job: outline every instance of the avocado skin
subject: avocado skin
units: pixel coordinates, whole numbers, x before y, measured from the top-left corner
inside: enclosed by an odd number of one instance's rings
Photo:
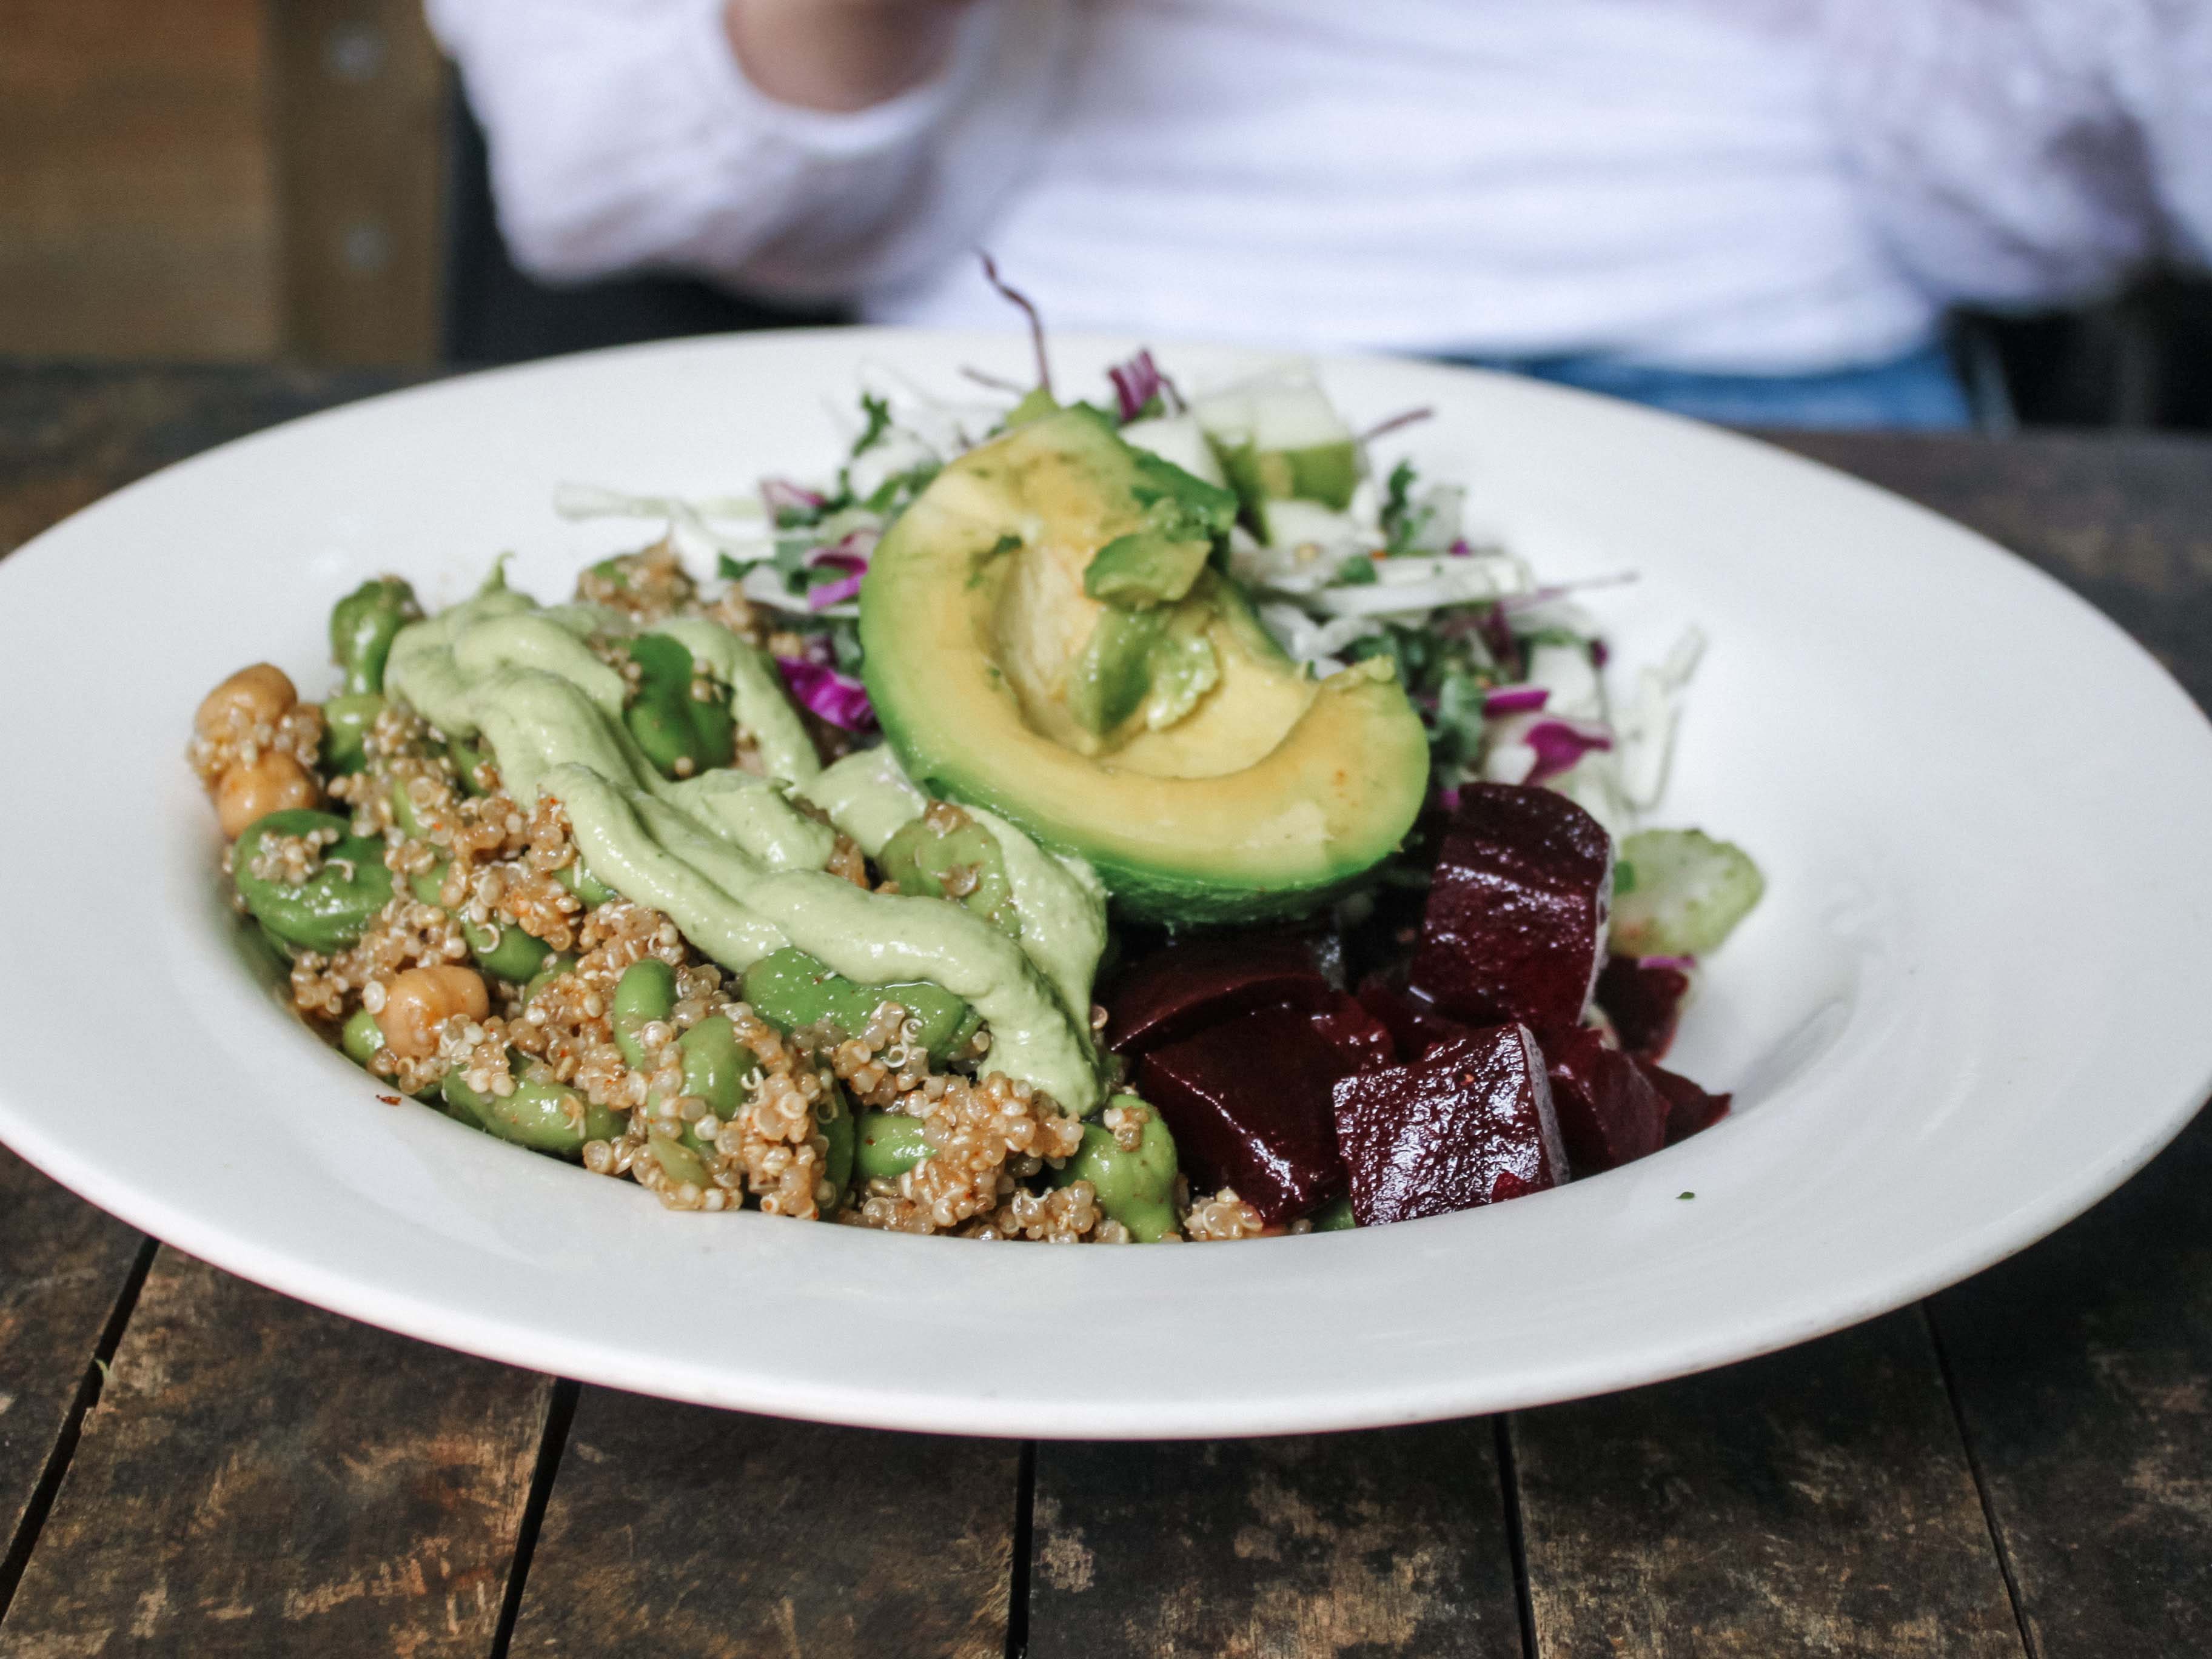
[[[1053,851],[1085,859],[1099,873],[1122,917],[1186,928],[1285,919],[1309,914],[1359,885],[1399,845],[1426,793],[1429,750],[1419,719],[1385,665],[1364,665],[1311,689],[1305,709],[1275,747],[1217,775],[1146,775],[1106,756],[1089,761],[1032,727],[994,653],[997,599],[1016,561],[1036,556],[1037,502],[1047,502],[1054,532],[1099,547],[1141,521],[1147,468],[1103,423],[1075,410],[1039,420],[950,465],[878,544],[860,596],[864,676],[886,738],[915,781],[937,796],[1001,813]],[[1252,687],[1293,684],[1296,673],[1231,588],[1216,645],[1231,645],[1222,672],[1251,676]]]

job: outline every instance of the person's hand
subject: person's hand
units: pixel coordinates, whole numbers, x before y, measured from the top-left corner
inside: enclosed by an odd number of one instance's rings
[[[724,28],[742,70],[757,88],[779,101],[825,111],[850,112],[886,100],[931,77],[946,61],[958,15],[973,0],[725,0]]]

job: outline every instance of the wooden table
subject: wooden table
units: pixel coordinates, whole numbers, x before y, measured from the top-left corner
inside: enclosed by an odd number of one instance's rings
[[[0,1655],[619,1656],[1158,1656],[1969,1655],[2091,1659],[2212,1653],[2212,1114],[2118,1194],[2049,1241],[1930,1301],[1801,1348],[1692,1379],[1504,1418],[1320,1438],[1140,1445],[993,1443],[815,1427],[665,1403],[517,1371],[418,1344],[283,1299],[139,1237],[0,1153]],[[2212,444],[2171,438],[2051,435],[2007,440],[1837,435],[1785,441],[1973,524],[2069,583],[2128,627],[2212,706]],[[158,464],[389,380],[273,371],[97,370],[0,365],[0,549]]]

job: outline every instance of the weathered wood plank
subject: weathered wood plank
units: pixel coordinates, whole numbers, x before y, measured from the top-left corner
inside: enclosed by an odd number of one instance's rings
[[[1176,1655],[1227,1658],[1421,1656],[1421,1659],[1505,1659],[1522,1651],[1512,1565],[1492,1422],[1475,1419],[1370,1433],[1249,1441],[1155,1444],[1043,1443],[1037,1447],[1029,1607],[1030,1659],[1165,1659]]]
[[[653,1654],[659,1659],[808,1656],[811,1659],[1000,1659],[1006,1646],[1020,1455],[1018,1443],[902,1435],[783,1422],[587,1388],[583,1389],[529,1571],[510,1652],[515,1656]]]
[[[2024,1613],[2045,1659],[2130,1659],[2212,1652],[2212,1114],[2203,1115],[2142,1174],[2083,1219],[1931,1304],[1989,1498],[2008,1547]]]
[[[1909,1310],[1796,1350],[1689,1379],[1518,1415],[1513,1425],[1529,1592],[1540,1656],[1622,1654],[1754,1659],[1782,1655],[1971,1656],[1971,1659],[2019,1659],[2021,1636],[1922,1315]]]
[[[88,1655],[290,1656],[304,1653],[482,1656],[490,1652],[542,1437],[550,1381],[447,1352],[307,1308],[164,1249],[157,1258],[0,1633],[0,1650],[14,1659]]]
[[[100,1343],[132,1279],[143,1242],[137,1234],[56,1185],[5,1150],[0,1148],[0,1608],[5,1608],[46,1492],[43,1488],[58,1455],[67,1455]]]
[[[57,520],[154,470],[270,424],[406,383],[410,377],[379,373],[212,368],[157,370],[74,364],[29,364],[0,360],[0,557]]]

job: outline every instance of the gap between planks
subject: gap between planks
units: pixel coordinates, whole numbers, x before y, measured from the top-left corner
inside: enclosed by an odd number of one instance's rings
[[[3,1559],[0,1557],[0,1620],[4,1620],[78,1444],[86,1415],[97,1403],[111,1364],[152,1266],[160,1243],[149,1237],[142,1238],[85,1367],[76,1391]]]

